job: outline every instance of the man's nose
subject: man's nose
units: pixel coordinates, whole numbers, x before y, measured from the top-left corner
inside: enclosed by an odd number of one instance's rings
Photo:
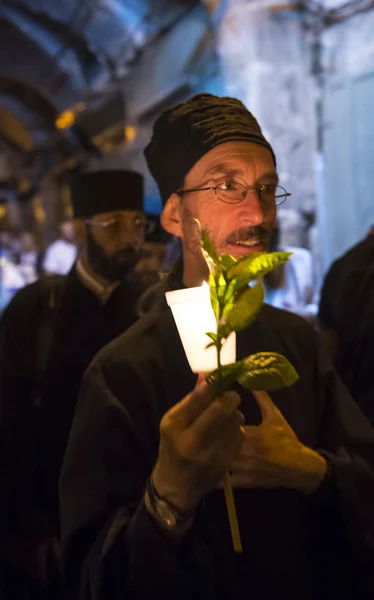
[[[249,189],[246,197],[243,202],[239,206],[241,211],[246,222],[253,226],[259,226],[265,221],[265,217],[266,213],[269,209],[260,201],[259,192],[255,189]]]
[[[139,242],[139,233],[134,230],[133,228],[123,227],[122,227],[120,235],[120,241],[121,245],[128,246],[136,246]]]

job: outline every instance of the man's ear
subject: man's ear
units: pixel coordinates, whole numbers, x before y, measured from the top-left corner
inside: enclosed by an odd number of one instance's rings
[[[181,209],[181,199],[179,195],[174,193],[169,197],[161,214],[161,224],[164,229],[169,233],[177,237],[182,238],[183,236],[183,231]]]

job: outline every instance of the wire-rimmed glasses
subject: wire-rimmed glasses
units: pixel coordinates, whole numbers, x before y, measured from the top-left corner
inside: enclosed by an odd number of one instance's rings
[[[221,201],[228,204],[236,204],[242,202],[246,197],[249,191],[251,190],[256,192],[261,203],[268,207],[278,206],[284,203],[287,198],[292,195],[283,188],[284,187],[274,184],[266,184],[254,186],[245,186],[245,185],[235,181],[226,181],[210,187],[177,190],[177,194],[181,196],[187,193],[202,191],[214,191],[217,198]]]

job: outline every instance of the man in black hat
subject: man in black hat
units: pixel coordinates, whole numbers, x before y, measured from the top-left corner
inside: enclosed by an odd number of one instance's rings
[[[136,301],[141,289],[134,269],[144,237],[146,223],[143,210],[143,176],[133,171],[103,171],[80,174],[72,183],[71,190],[76,231],[81,247],[79,258],[67,276],[46,278],[20,291],[5,311],[0,324],[0,368],[1,452],[2,473],[8,473],[0,490],[0,561],[12,563],[21,562],[21,569],[35,579],[48,575],[48,565],[37,559],[38,552],[48,555],[47,548],[55,546],[59,537],[58,478],[83,374],[95,354],[106,344],[127,329],[136,319]]]
[[[157,598],[172,600],[289,600],[372,599],[374,539],[374,432],[334,372],[319,362],[318,340],[312,327],[298,316],[265,305],[253,325],[236,335],[238,359],[260,351],[280,352],[292,362],[301,378],[294,386],[268,395],[260,391],[253,394],[239,386],[219,398],[191,372],[171,312],[164,301],[127,332],[101,351],[87,371],[65,458],[60,483],[63,549],[68,597],[83,600],[139,600]],[[152,139],[145,151],[148,165],[159,186],[164,205],[162,222],[166,230],[182,240],[183,260],[166,283],[168,290],[200,285],[209,275],[201,251],[197,218],[207,230],[218,252],[240,257],[267,249],[278,206],[288,194],[279,184],[274,154],[255,119],[239,101],[203,94],[165,112],[155,123]],[[234,554],[221,482],[228,471],[234,488],[243,553]]]
[[[160,223],[160,219],[158,215],[148,215],[147,218],[148,231],[141,249],[141,255],[136,267],[136,272],[140,274],[143,284],[146,289],[160,281],[167,252],[167,246],[171,238],[163,228]]]

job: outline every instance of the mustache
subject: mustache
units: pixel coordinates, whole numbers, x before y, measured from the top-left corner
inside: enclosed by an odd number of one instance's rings
[[[252,240],[257,240],[260,242],[266,242],[269,238],[269,231],[261,226],[254,226],[250,227],[244,227],[237,230],[229,235],[225,240],[225,244],[235,244],[239,242],[251,241]]]
[[[117,251],[113,256],[113,260],[119,259],[119,260],[123,259],[127,259],[138,258],[139,254],[139,253],[135,248],[131,247],[127,247]]]

